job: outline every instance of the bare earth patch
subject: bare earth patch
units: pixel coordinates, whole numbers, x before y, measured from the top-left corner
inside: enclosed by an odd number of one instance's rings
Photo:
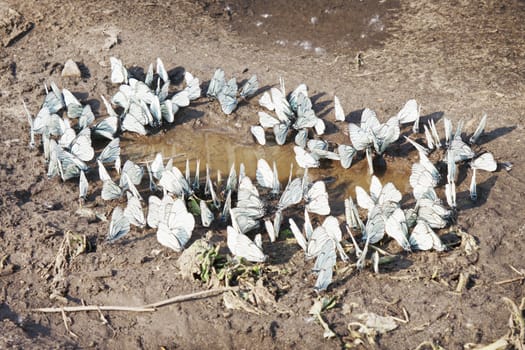
[[[395,349],[440,346],[447,349],[473,348],[475,344],[499,343],[502,347],[519,348],[525,332],[523,322],[525,223],[524,139],[525,101],[525,2],[517,0],[473,2],[417,0],[383,9],[384,28],[377,42],[354,46],[351,36],[315,51],[260,38],[287,30],[282,19],[266,35],[237,24],[239,16],[258,17],[261,8],[239,8],[221,1],[121,1],[72,2],[10,0],[0,3],[1,15],[7,7],[24,17],[0,18],[0,76],[0,320],[1,324],[0,348],[229,348],[341,348],[359,338],[369,347],[368,333],[378,348]],[[217,66],[243,80],[256,72],[262,87],[274,86],[282,75],[289,89],[304,81],[315,98],[314,109],[324,120],[333,121],[332,99],[335,92],[351,117],[367,106],[384,118],[395,114],[410,97],[422,104],[422,116],[440,112],[455,122],[464,117],[466,133],[472,133],[483,112],[489,115],[486,133],[482,138],[482,149],[492,152],[499,162],[513,162],[513,170],[478,174],[478,202],[469,200],[469,174],[460,174],[458,189],[459,218],[448,234],[458,244],[447,253],[423,252],[407,254],[374,272],[337,271],[330,289],[322,295],[328,299],[310,313],[318,298],[311,288],[315,280],[293,240],[279,240],[273,252],[275,269],[265,269],[265,290],[271,291],[272,299],[260,289],[252,297],[263,305],[252,312],[253,304],[240,306],[226,294],[166,305],[153,312],[94,311],[60,314],[37,313],[32,309],[49,306],[108,305],[145,306],[161,300],[209,289],[208,283],[183,279],[177,261],[180,255],[160,247],[152,230],[133,230],[124,242],[106,243],[107,224],[78,216],[77,183],[46,179],[46,164],[40,150],[29,150],[29,129],[22,102],[35,114],[44,98],[44,83],[54,81],[92,105],[97,117],[105,114],[99,95],[111,96],[117,88],[109,83],[109,56],[119,57],[128,65],[144,68],[160,56],[168,69],[185,68],[207,84]],[[250,144],[249,126],[256,124],[256,98],[227,117],[203,98],[174,128],[190,134],[198,128],[217,130]],[[69,58],[79,66],[81,77],[61,77],[62,67]],[[94,209],[108,216],[112,208],[93,196]],[[329,15],[321,10],[306,18],[313,27]],[[335,124],[330,139],[348,138]],[[324,340],[323,322],[338,336]],[[63,244],[73,237],[80,239],[67,251]],[[339,8],[339,2],[322,1],[327,9]],[[213,233],[224,249],[224,232]],[[368,325],[361,334],[354,322]],[[194,236],[203,238],[207,233],[200,229]],[[135,144],[146,141],[127,135]],[[412,161],[416,154],[405,151]]]

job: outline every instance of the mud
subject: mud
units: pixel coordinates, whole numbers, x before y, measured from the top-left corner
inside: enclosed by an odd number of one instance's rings
[[[503,297],[519,305],[524,296],[523,269],[525,194],[523,130],[525,103],[525,21],[525,2],[517,0],[474,2],[416,0],[409,3],[377,2],[321,2],[319,9],[306,2],[290,1],[289,17],[262,3],[249,3],[247,8],[219,1],[150,1],[138,5],[133,1],[61,2],[46,0],[37,2],[8,0],[6,4],[33,25],[0,51],[0,318],[1,325],[0,348],[221,348],[341,348],[354,340],[347,326],[363,311],[403,318],[406,309],[409,321],[375,339],[377,349],[414,348],[425,341],[450,349],[462,349],[468,344],[488,344],[508,335],[511,311]],[[317,297],[310,287],[316,282],[294,239],[280,238],[274,246],[265,241],[274,270],[265,274],[274,285],[278,312],[270,308],[264,316],[226,308],[220,296],[176,304],[148,313],[105,312],[67,313],[68,332],[60,315],[34,312],[37,307],[83,305],[141,305],[208,288],[203,282],[182,279],[177,264],[179,254],[160,248],[152,229],[133,230],[126,239],[113,245],[106,242],[107,224],[78,216],[78,184],[46,179],[46,165],[40,149],[28,149],[29,129],[22,105],[23,99],[34,114],[45,96],[43,85],[53,80],[61,87],[68,87],[82,102],[91,104],[98,118],[105,115],[99,95],[111,96],[118,88],[109,83],[109,56],[119,57],[128,65],[143,69],[160,56],[169,70],[188,69],[206,85],[218,65],[241,81],[256,72],[264,89],[278,84],[281,75],[289,88],[307,82],[316,112],[329,124],[327,139],[334,142],[349,141],[344,128],[334,123],[332,105],[334,92],[341,100],[349,121],[355,121],[363,107],[374,109],[383,121],[396,113],[410,97],[422,104],[423,118],[445,116],[456,122],[465,119],[465,135],[471,134],[483,112],[489,115],[488,125],[477,152],[491,151],[498,162],[513,162],[512,170],[478,174],[478,202],[469,201],[469,169],[461,170],[458,185],[458,218],[452,227],[439,233],[450,249],[446,252],[400,253],[392,242],[380,247],[400,255],[396,260],[380,266],[380,273],[344,271],[344,264],[338,264],[333,283],[324,296],[337,296],[337,305],[322,316],[338,337],[323,340],[323,328],[307,313]],[[122,153],[137,159],[156,152],[155,144],[168,144],[166,151],[194,156],[176,140],[191,133],[218,132],[211,144],[234,138],[236,147],[273,152],[255,145],[248,128],[257,121],[255,100],[226,118],[216,106],[202,99],[174,127],[143,139],[128,135]],[[416,157],[410,147],[400,141],[385,157],[387,168],[382,178],[408,191],[404,173]],[[85,235],[91,249],[68,260],[65,270],[59,275],[52,269],[67,230]],[[342,35],[346,30],[336,17],[325,30],[326,8],[364,7],[356,33],[368,34],[364,41]],[[94,184],[86,207],[109,216],[113,205],[99,199],[100,184]],[[284,48],[274,43],[285,32],[289,43],[306,39],[327,51],[320,55],[289,44]],[[81,79],[61,78],[61,68],[71,58],[81,67]],[[379,34],[365,28],[376,11],[385,26]],[[474,236],[478,249],[461,246],[461,230]],[[318,177],[343,176],[337,167],[330,167]],[[359,159],[348,174],[366,167],[365,159]],[[348,188],[328,188],[332,199]],[[216,242],[225,242],[223,230],[212,233]],[[293,18],[295,29],[288,29],[286,18]],[[113,35],[118,41],[108,47],[107,39]],[[206,235],[205,230],[196,230],[195,239]],[[314,15],[319,19],[316,25],[308,23]],[[261,38],[256,33],[260,29],[269,33]],[[273,15],[266,19],[259,17],[265,11]],[[306,27],[303,38],[299,23]],[[261,29],[253,22],[264,21]]]

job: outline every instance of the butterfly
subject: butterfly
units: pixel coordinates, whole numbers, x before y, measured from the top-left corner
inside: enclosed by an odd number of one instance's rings
[[[200,83],[199,79],[195,77],[190,73],[186,71],[185,74],[185,80],[186,86],[183,90],[187,91],[187,95],[190,101],[197,99],[201,96],[201,92]]]
[[[342,106],[338,97],[334,95],[334,106],[335,120],[338,121],[345,121],[346,117],[343,109]]]
[[[330,212],[330,208],[328,200],[328,194],[326,191],[326,184],[322,181],[315,181],[308,189],[304,196],[306,204],[305,208],[306,208],[308,212],[315,213],[321,215],[328,215]]]
[[[80,170],[79,185],[79,198],[82,199],[86,199],[89,186],[89,185],[88,181],[83,170]]]
[[[414,209],[417,214],[417,219],[422,220],[426,222],[433,228],[444,228],[447,224],[447,220],[452,216],[452,212],[444,207],[434,191],[433,190],[429,190],[422,195],[417,201]]]
[[[64,88],[65,89],[62,89],[63,100],[67,110],[67,116],[74,119],[79,118],[82,113],[83,109],[82,105],[78,100],[68,89]]]
[[[469,143],[472,144],[476,144],[480,136],[482,135],[486,125],[487,118],[487,114],[484,114],[478,126],[473,134],[469,140]]]
[[[233,226],[227,226],[227,245],[229,249],[234,256],[243,258],[251,262],[264,262],[267,260],[267,256],[263,252],[261,247],[240,231]]]
[[[113,242],[127,234],[130,230],[130,223],[128,217],[124,213],[121,207],[116,207],[114,208],[109,226],[109,229],[107,239],[108,241]]]
[[[122,174],[120,180],[120,186],[126,189],[127,181],[128,177],[134,185],[138,185],[141,183],[144,173],[144,169],[140,165],[136,164],[130,160],[127,160],[124,164],[121,172]]]
[[[128,72],[126,68],[124,66],[121,60],[115,57],[110,57],[111,71],[111,82],[115,84],[123,83],[127,83],[128,81]]]
[[[392,214],[386,219],[385,224],[385,232],[399,244],[404,250],[409,251],[411,250],[411,246],[408,240],[408,228],[405,215],[402,209],[396,208]]]
[[[223,70],[219,68],[214,72],[214,74],[209,84],[208,89],[206,95],[209,97],[218,98],[219,93],[221,92],[223,88],[226,83],[225,78],[225,74]]]
[[[271,189],[271,193],[275,195],[280,192],[280,185],[276,165],[274,161],[273,166],[273,172],[272,170],[267,162],[263,159],[259,159],[257,163],[256,175],[256,179],[259,185],[262,187]]]
[[[106,146],[102,151],[97,158],[97,160],[99,160],[103,163],[107,163],[116,162],[120,157],[120,151],[121,153],[120,144],[120,138],[116,138],[111,141]]]
[[[186,205],[182,199],[178,198],[173,201],[170,207],[167,222],[159,221],[157,229],[157,239],[159,243],[169,248],[178,252],[182,251],[184,247],[191,237],[195,224],[195,220],[192,214],[187,211]]]
[[[174,194],[179,197],[186,195],[191,195],[193,192],[190,185],[179,169],[177,167],[173,167],[169,170],[165,170],[163,171],[159,181],[159,185],[169,192]]]
[[[388,202],[399,203],[403,195],[398,191],[393,183],[388,183],[383,186],[380,181],[376,176],[372,176],[370,186],[370,195],[368,195],[364,189],[360,186],[356,186],[355,190],[357,203],[360,207],[366,209],[370,212],[372,209],[378,205],[380,206]]]
[[[262,126],[252,126],[251,125],[250,130],[252,134],[255,138],[257,142],[261,145],[265,145],[266,143],[265,131],[264,130]]]
[[[242,99],[246,99],[251,96],[255,94],[259,87],[258,81],[256,75],[252,75],[248,81],[244,84],[240,92],[240,96]]]
[[[418,220],[416,225],[412,231],[409,240],[411,247],[417,250],[427,250],[434,249],[437,251],[444,251],[446,248],[439,237],[432,229],[427,222],[422,220]]]
[[[238,103],[237,98],[237,91],[238,87],[235,78],[232,78],[224,85],[216,97],[219,101],[223,112],[228,115],[232,113],[236,108]]]
[[[308,152],[304,149],[300,147],[296,146],[294,146],[295,158],[296,161],[299,166],[306,169],[307,168],[316,168],[320,165],[318,156],[315,154]]]
[[[419,127],[420,113],[421,106],[417,104],[416,99],[409,99],[406,103],[402,109],[397,113],[396,118],[400,124],[404,124],[414,122],[413,127],[413,132],[415,133],[419,131]]]
[[[146,225],[146,219],[144,215],[141,203],[141,198],[134,195],[130,192],[127,192],[127,205],[124,211],[124,215],[128,217],[129,222],[133,225],[141,228]]]
[[[472,175],[470,187],[469,186],[470,192],[470,196],[472,200],[477,200],[477,193],[476,174],[477,170],[484,170],[490,172],[494,172],[497,168],[497,164],[492,154],[487,152],[481,155],[472,161],[471,161],[470,165],[472,169]]]
[[[161,199],[153,195],[148,198],[148,207],[147,222],[148,226],[153,228],[157,228],[160,222],[167,223],[169,212],[170,214],[171,207],[174,201],[172,197],[165,191],[163,198]]]
[[[213,221],[214,220],[214,216],[213,212],[209,209],[205,201],[201,200],[199,204],[200,208],[202,225],[205,227],[209,227]]]

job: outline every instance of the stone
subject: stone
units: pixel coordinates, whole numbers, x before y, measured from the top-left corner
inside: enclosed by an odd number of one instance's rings
[[[81,72],[77,64],[71,59],[70,59],[65,62],[61,75],[63,77],[80,78],[81,76]]]
[[[0,0],[0,43],[5,47],[9,46],[32,29],[33,24],[26,20],[23,15],[8,6],[8,4]]]

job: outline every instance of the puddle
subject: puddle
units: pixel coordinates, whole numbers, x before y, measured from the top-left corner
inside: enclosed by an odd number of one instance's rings
[[[229,19],[229,24],[231,29],[261,47],[282,47],[313,54],[321,55],[328,51],[335,52],[356,53],[371,47],[378,47],[386,37],[400,4],[397,0],[335,0],[298,0],[286,1],[272,0],[268,1],[244,0],[223,1],[224,9],[214,8],[215,16],[221,9],[224,16]]]
[[[275,160],[282,188],[284,188],[289,176],[291,161],[293,165],[293,177],[302,176],[304,170],[296,164],[292,142],[282,146],[272,145],[261,146],[255,143],[243,144],[230,135],[217,133],[213,130],[197,130],[188,135],[188,131],[181,128],[175,128],[162,135],[153,135],[135,140],[122,140],[121,144],[124,156],[136,162],[152,161],[157,153],[161,152],[165,159],[174,158],[174,163],[184,174],[186,159],[190,159],[190,169],[193,176],[197,159],[200,159],[200,177],[204,179],[206,162],[210,167],[212,176],[215,180],[219,170],[224,181],[228,175],[231,165],[235,163],[237,174],[240,163],[244,163],[247,175],[255,182],[255,176],[257,160],[263,157],[271,165]],[[335,206],[339,206],[345,198],[351,195],[355,198],[354,187],[358,185],[368,189],[370,181],[366,159],[358,157],[350,169],[343,169],[338,162],[328,160],[321,162],[321,168],[308,170],[311,180],[325,179],[331,202]],[[395,159],[396,167],[387,161],[388,168],[382,173],[376,174],[380,179],[382,183],[392,182],[403,194],[411,191],[409,183],[410,163]]]

